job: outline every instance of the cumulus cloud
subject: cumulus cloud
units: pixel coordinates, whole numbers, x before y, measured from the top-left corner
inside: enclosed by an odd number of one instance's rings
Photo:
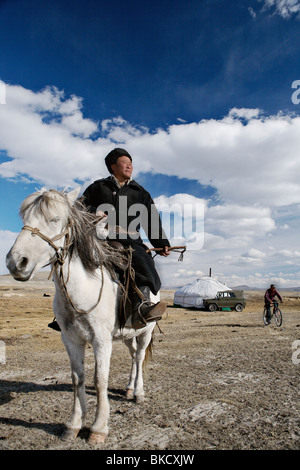
[[[206,227],[209,231],[222,233],[226,235],[234,233],[237,235],[247,236],[248,235],[263,235],[275,229],[275,223],[271,216],[271,212],[269,208],[239,205],[235,204],[226,204],[210,207],[207,211],[205,221]]]
[[[148,171],[174,175],[192,179],[198,179],[201,184],[214,186],[218,191],[220,198],[234,203],[259,204],[281,206],[298,202],[300,185],[296,175],[300,169],[300,162],[297,157],[300,140],[300,118],[281,114],[266,117],[258,110],[235,109],[222,119],[218,120],[211,119],[193,123],[173,125],[166,129],[158,129],[153,134],[144,129],[138,129],[138,133],[128,132],[127,123],[117,124],[111,127],[109,137],[118,135],[122,137],[122,143],[135,157],[134,165],[136,173]],[[289,185],[285,185],[288,179]]]
[[[95,143],[91,137],[98,127],[92,120],[84,118],[81,111],[82,103],[80,98],[74,97],[65,100],[63,93],[55,88],[48,88],[36,93],[19,86],[6,85],[6,103],[0,107],[0,148],[6,151],[8,159],[0,165],[0,176],[7,178],[12,178],[22,175],[26,175],[31,179],[50,186],[63,186],[74,185],[75,178],[86,179],[94,172],[104,171],[104,165],[99,164],[98,152],[103,142]]]
[[[264,258],[266,255],[266,253],[254,248],[251,248],[244,256],[253,258],[258,259]]]
[[[99,123],[84,117],[82,99],[76,96],[66,97],[63,92],[51,86],[37,93],[19,86],[6,85],[6,104],[0,105],[0,148],[4,157],[0,167],[0,175],[4,178],[24,178],[51,187],[76,187],[79,179],[85,186],[92,180],[107,175],[103,157],[115,146],[125,147],[134,157],[135,178],[140,173],[151,172],[197,180],[202,184],[214,187],[217,193],[214,203],[183,194],[166,197],[162,187],[161,194],[155,201],[169,217],[168,207],[172,207],[173,215],[172,241],[181,242],[176,229],[181,230],[180,219],[183,206],[200,205],[204,211],[203,244],[199,250],[186,253],[185,279],[204,271],[204,266],[212,266],[225,282],[235,282],[232,272],[243,281],[245,274],[245,266],[249,266],[249,280],[255,266],[266,269],[276,263],[291,263],[299,260],[297,223],[293,222],[300,192],[300,162],[298,155],[300,144],[300,118],[282,113],[272,116],[265,116],[262,109],[233,108],[224,118],[188,123],[181,120],[166,129],[159,129],[150,132],[147,128],[131,124],[121,117],[106,119]],[[165,284],[170,285],[171,280],[183,283],[175,275],[178,271],[177,259],[164,264],[157,258]],[[8,241],[2,251],[9,247],[13,235],[2,232],[2,238]],[[193,234],[193,229],[182,238],[183,242],[191,242]],[[189,222],[194,218],[191,214],[186,218]]]
[[[300,170],[298,151],[300,144],[300,118],[282,114],[265,117],[260,109],[233,109],[222,119],[178,124],[151,132],[144,127],[134,126],[120,117],[104,120],[99,124],[82,116],[82,99],[77,97],[65,98],[64,93],[54,88],[48,88],[36,93],[19,86],[6,85],[6,104],[0,107],[0,148],[5,150],[8,158],[0,166],[0,176],[8,178],[25,175],[48,186],[74,186],[77,180],[85,181],[107,173],[104,163],[104,156],[113,146],[122,144],[134,157],[135,173],[150,171],[198,180],[201,184],[215,186],[220,198],[234,204],[258,204],[281,206],[299,202],[300,183],[298,177]]]
[[[154,201],[159,210],[170,213],[173,212],[183,217],[185,213],[192,211],[193,207],[195,209],[198,207],[204,212],[207,206],[207,201],[202,198],[198,198],[192,195],[183,193],[179,193],[169,197],[162,195],[154,199]]]

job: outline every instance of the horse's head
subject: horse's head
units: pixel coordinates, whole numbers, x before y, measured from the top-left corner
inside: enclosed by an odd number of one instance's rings
[[[6,265],[13,277],[17,280],[26,281],[33,277],[34,273],[53,260],[59,249],[63,247],[70,214],[70,210],[78,196],[79,188],[68,193],[61,193],[55,190],[46,191],[44,190],[39,191],[27,197],[23,202],[20,209],[20,214],[23,220],[24,226],[6,257]]]

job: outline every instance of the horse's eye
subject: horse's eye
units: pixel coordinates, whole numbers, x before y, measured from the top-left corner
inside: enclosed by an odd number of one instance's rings
[[[60,218],[61,217],[55,217],[49,221],[52,223],[56,223],[59,222]]]

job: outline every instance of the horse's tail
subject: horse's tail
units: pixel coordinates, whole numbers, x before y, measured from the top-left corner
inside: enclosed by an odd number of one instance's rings
[[[150,361],[152,359],[153,349],[153,344],[154,336],[152,331],[151,339],[146,349],[145,353],[145,357],[143,363],[143,367],[144,371],[147,365]]]

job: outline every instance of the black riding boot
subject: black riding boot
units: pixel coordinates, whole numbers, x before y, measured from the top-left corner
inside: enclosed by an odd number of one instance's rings
[[[159,302],[155,304],[151,303],[150,298],[150,290],[148,286],[143,286],[138,288],[144,296],[144,301],[135,291],[132,297],[132,310],[131,321],[133,329],[139,329],[145,327],[148,322],[157,321],[161,320],[162,316],[165,311],[167,306],[165,302]]]

